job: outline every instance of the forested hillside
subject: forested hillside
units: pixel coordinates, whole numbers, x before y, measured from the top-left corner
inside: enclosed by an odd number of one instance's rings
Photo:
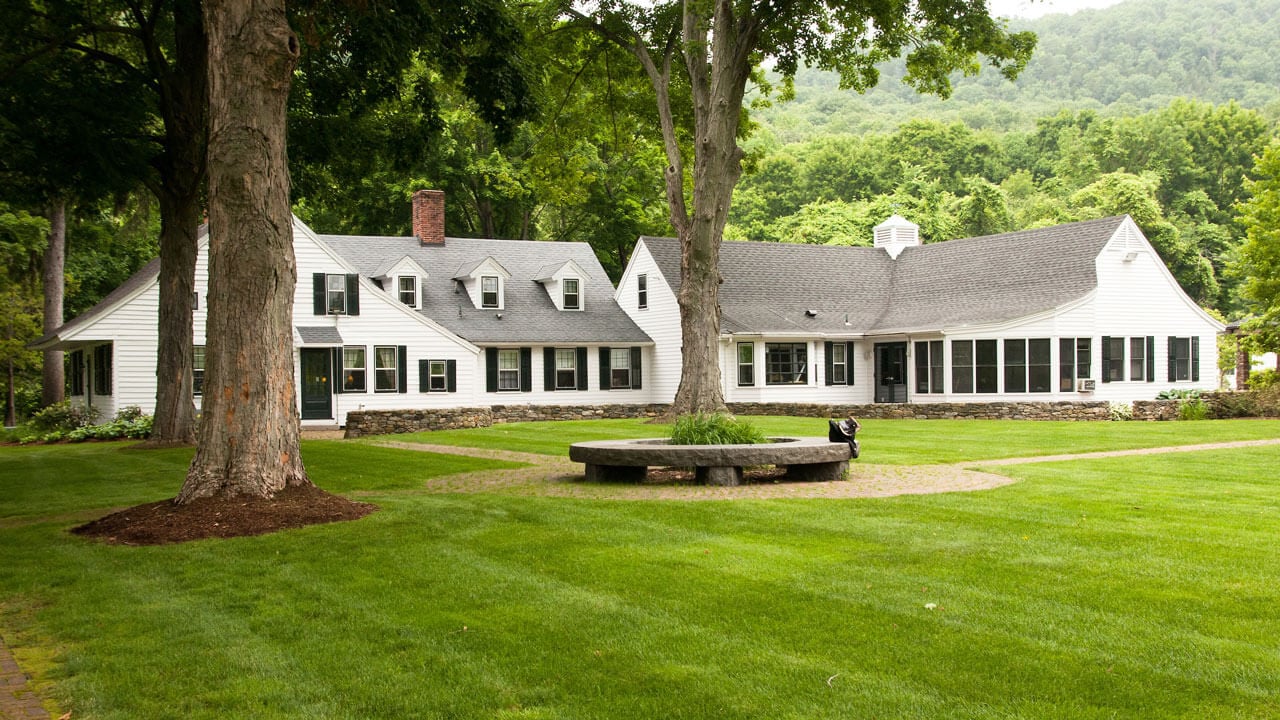
[[[1110,8],[1010,22],[1012,27],[1035,31],[1039,41],[1032,61],[1016,82],[1010,83],[989,70],[974,77],[956,79],[954,95],[946,101],[917,94],[901,82],[902,63],[883,66],[881,84],[864,95],[838,89],[834,74],[811,70],[802,71],[795,81],[796,98],[756,112],[765,134],[785,143],[804,140],[818,134],[893,130],[906,119],[920,117],[963,122],[976,129],[1029,130],[1037,118],[1057,113],[1063,107],[1100,110],[1105,115],[1131,114],[1158,109],[1179,96],[1219,104],[1234,100],[1246,107],[1261,110],[1272,121],[1280,117],[1280,67],[1274,53],[1280,45],[1280,7],[1272,0],[1127,0]]]

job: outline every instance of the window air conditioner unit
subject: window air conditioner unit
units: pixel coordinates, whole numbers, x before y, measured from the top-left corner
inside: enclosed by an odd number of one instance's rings
[[[1076,383],[1076,392],[1093,392],[1096,388],[1095,379],[1078,379]]]

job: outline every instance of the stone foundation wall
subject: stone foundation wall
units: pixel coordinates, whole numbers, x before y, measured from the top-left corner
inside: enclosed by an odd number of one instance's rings
[[[1139,400],[1132,403],[1134,420],[1162,421],[1179,420],[1179,412],[1180,400]]]
[[[994,402],[990,403],[945,403],[846,405],[765,403],[731,403],[730,408],[736,415],[783,415],[803,417],[842,417],[851,414],[858,418],[887,419],[1000,419],[1035,420],[1077,420],[1081,421],[1106,420],[1110,419],[1109,404],[1105,402]]]
[[[374,435],[482,427],[509,422],[636,418],[652,418],[664,413],[668,406],[663,404],[635,405],[611,404],[594,406],[497,405],[484,407],[418,410],[369,410],[348,412],[345,437],[352,438]]]

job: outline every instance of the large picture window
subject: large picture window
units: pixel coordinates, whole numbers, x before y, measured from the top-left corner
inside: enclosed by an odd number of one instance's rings
[[[1028,340],[1028,380],[1030,393],[1047,393],[1052,391],[1052,373],[1051,340],[1046,338]]]
[[[1026,341],[1021,339],[1005,339],[1004,344],[1004,359],[1005,393],[1021,393],[1026,392],[1027,373],[1026,354]]]
[[[807,345],[803,343],[767,343],[766,348],[766,384],[770,385],[789,384],[805,384],[807,380]]]
[[[393,346],[376,346],[374,350],[375,358],[375,392],[396,392],[398,388],[397,380],[398,376],[397,355],[397,348]]]
[[[737,384],[740,386],[755,386],[754,367],[754,343],[738,343],[737,348],[737,357],[738,377]]]
[[[953,340],[951,344],[952,364],[952,393],[965,394],[974,392],[973,376],[974,368],[974,346],[972,340],[957,341]]]
[[[981,393],[998,393],[999,372],[998,361],[998,344],[996,340],[975,340],[975,362],[976,392]]]
[[[343,365],[342,388],[343,392],[366,392],[366,352],[365,347],[358,347],[344,347],[342,351],[343,355]]]

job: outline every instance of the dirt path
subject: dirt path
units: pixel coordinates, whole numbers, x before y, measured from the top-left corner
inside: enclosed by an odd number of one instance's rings
[[[582,465],[559,457],[497,450],[398,442],[379,442],[382,446],[528,463],[530,467],[516,469],[457,474],[428,480],[423,487],[430,492],[468,493],[501,492],[528,495],[630,500],[643,499],[705,500],[783,498],[863,498],[981,490],[1012,484],[1013,478],[972,468],[1071,460],[1248,447],[1280,444],[1280,439],[1269,439],[1207,444],[974,461],[952,464],[910,466],[851,464],[848,480],[841,482],[764,482],[735,487],[720,487],[674,484],[614,485],[589,485],[583,482]]]

